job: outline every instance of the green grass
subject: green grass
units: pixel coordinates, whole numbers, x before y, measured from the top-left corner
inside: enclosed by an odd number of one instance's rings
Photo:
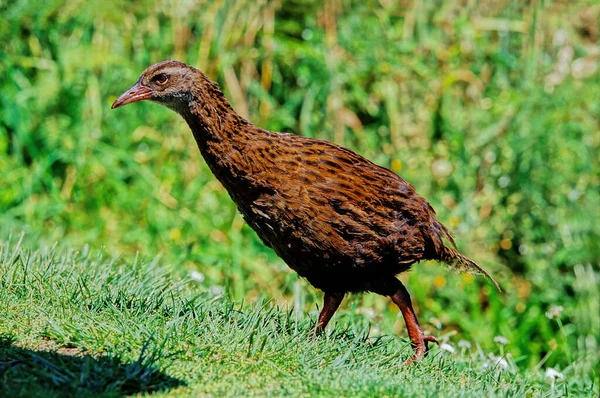
[[[386,329],[373,336],[373,326],[344,311],[336,318],[326,336],[310,339],[308,335],[314,319],[292,305],[280,307],[265,299],[249,306],[234,303],[194,280],[176,275],[156,261],[131,260],[105,257],[87,248],[78,251],[56,248],[32,251],[3,243],[0,247],[0,382],[0,396],[117,396],[154,392],[156,396],[366,396],[554,396],[597,396],[598,385],[579,363],[562,370],[564,378],[553,381],[545,376],[543,364],[526,372],[519,371],[510,352],[506,352],[501,344],[456,348],[454,353],[434,348],[424,362],[411,366],[402,364],[411,352],[408,342]]]
[[[8,320],[3,345],[22,363],[9,362],[8,390],[34,388],[36,378],[47,375],[39,389],[61,380],[104,386],[124,384],[123,395],[164,385],[189,391],[229,380],[226,387],[238,392],[251,382],[257,392],[277,385],[325,394],[366,385],[358,373],[387,388],[437,389],[450,395],[460,386],[497,386],[500,395],[507,377],[520,385],[557,395],[588,391],[592,378],[597,392],[600,363],[600,190],[600,77],[597,24],[600,8],[592,1],[469,1],[291,0],[281,1],[219,0],[175,2],[164,0],[114,1],[0,0],[0,86],[0,242],[25,232],[22,245],[35,253],[58,242],[56,254],[72,247],[123,256],[111,266],[90,265],[86,255],[73,257],[68,264],[57,254],[55,263],[37,260],[28,265],[3,261],[1,307]],[[369,293],[345,299],[332,336],[316,345],[304,339],[323,297],[288,268],[243,221],[228,196],[202,160],[186,124],[173,112],[148,102],[115,111],[109,109],[116,96],[132,85],[147,65],[171,57],[198,67],[219,83],[235,108],[261,127],[336,141],[401,174],[434,206],[440,218],[454,233],[460,250],[488,269],[504,288],[499,294],[484,279],[452,274],[434,263],[421,263],[401,277],[412,296],[421,324],[457,350],[461,339],[473,345],[461,355],[436,352],[422,368],[402,369],[379,362],[383,358],[400,363],[407,351],[404,328],[389,300]],[[149,285],[168,286],[161,279],[186,280],[194,270],[203,283],[187,282],[181,292],[169,291],[169,299],[198,297],[194,303],[221,326],[212,332],[200,328],[197,336],[166,334],[178,321],[169,302]],[[224,323],[230,317],[247,335],[253,315],[271,326],[289,318],[297,333],[281,327],[255,356]],[[211,356],[193,355],[187,364],[202,370],[185,373],[181,353],[221,341],[227,335],[235,342],[220,348],[231,363],[217,366]],[[504,353],[510,366],[493,384],[485,362]],[[543,374],[549,367],[565,374],[553,393]],[[343,356],[359,336],[351,355],[368,358],[359,365],[330,358]],[[277,377],[271,363],[294,374]],[[58,354],[47,357],[39,348],[58,349]],[[48,282],[35,279],[47,267]],[[159,266],[132,259],[157,259]],[[31,369],[26,379],[19,376],[23,367]],[[504,346],[493,342],[499,336],[508,340]],[[151,361],[147,356],[167,341]],[[139,310],[140,302],[149,305],[149,313]],[[465,368],[470,379],[457,378]],[[108,286],[94,285],[110,278]]]

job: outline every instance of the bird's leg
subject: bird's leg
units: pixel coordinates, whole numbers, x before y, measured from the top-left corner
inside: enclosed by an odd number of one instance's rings
[[[323,307],[321,311],[316,325],[312,333],[314,335],[319,335],[324,332],[325,328],[336,311],[339,307],[343,299],[344,295],[343,293],[325,293]]]
[[[410,363],[421,360],[428,352],[428,343],[433,342],[439,344],[434,336],[428,335],[424,335],[423,331],[419,324],[411,302],[410,296],[404,285],[398,280],[397,290],[390,296],[392,300],[399,308],[404,318],[408,330],[408,334],[415,352],[413,356],[406,363]]]

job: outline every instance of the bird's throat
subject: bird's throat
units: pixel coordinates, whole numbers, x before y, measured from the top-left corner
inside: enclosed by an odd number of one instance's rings
[[[228,190],[242,181],[250,169],[249,164],[248,147],[253,141],[260,138],[260,130],[239,115],[232,109],[224,95],[219,90],[207,94],[207,92],[199,93],[189,104],[189,108],[179,112],[189,125],[200,151],[211,170],[219,180]]]

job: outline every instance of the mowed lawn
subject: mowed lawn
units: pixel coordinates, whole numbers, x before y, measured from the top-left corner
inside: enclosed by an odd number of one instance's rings
[[[137,258],[110,258],[86,247],[78,251],[59,247],[38,250],[20,246],[2,241],[0,255],[0,396],[24,396],[118,396],[155,394],[152,396],[389,396],[519,396],[598,396],[597,375],[584,373],[576,366],[554,373],[542,364],[526,372],[520,371],[514,357],[503,350],[502,338],[496,339],[496,345],[483,347],[472,341],[432,348],[430,355],[421,363],[411,366],[403,365],[411,351],[407,339],[384,330],[374,335],[372,325],[344,311],[335,318],[326,336],[308,338],[315,316],[295,309],[292,302],[282,309],[266,298],[250,304],[231,302],[216,289],[207,287],[199,281],[176,274],[158,261],[148,261]]]

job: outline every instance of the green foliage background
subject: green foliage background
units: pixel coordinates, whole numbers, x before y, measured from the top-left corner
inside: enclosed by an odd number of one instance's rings
[[[599,7],[592,1],[310,1],[69,1],[0,1],[0,207],[0,239],[25,231],[27,240],[35,244],[90,245],[132,256],[137,252],[148,259],[158,255],[176,271],[197,270],[206,275],[205,286],[222,285],[233,299],[251,301],[263,297],[312,311],[321,296],[288,269],[242,221],[225,191],[216,181],[201,158],[188,128],[178,116],[153,104],[138,104],[111,112],[110,105],[153,62],[174,58],[196,66],[220,83],[235,109],[258,125],[271,129],[327,139],[351,148],[402,175],[436,207],[441,220],[454,230],[459,247],[497,277],[505,291],[499,295],[486,281],[448,273],[436,264],[421,264],[405,277],[423,323],[452,340],[473,339],[486,346],[499,334],[509,339],[506,348],[521,367],[554,366],[587,375],[598,368],[600,343],[599,265],[600,139]],[[344,304],[353,311],[372,307],[380,313],[372,322],[388,333],[405,333],[385,299],[366,294]],[[564,308],[558,319],[544,315],[556,305]]]

